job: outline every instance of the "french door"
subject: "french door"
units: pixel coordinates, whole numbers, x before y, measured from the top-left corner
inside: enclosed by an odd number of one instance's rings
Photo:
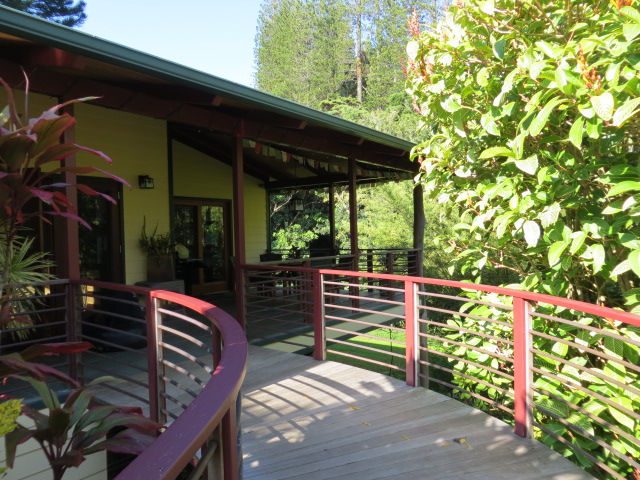
[[[231,248],[229,201],[223,201],[204,199],[176,198],[174,205],[174,220],[173,227],[176,243],[183,245],[188,253],[188,257],[179,259],[178,263],[177,276],[184,280],[188,292],[193,295],[198,295],[229,290],[231,275],[231,264],[230,260]]]
[[[121,244],[121,227],[120,204],[115,205],[100,196],[93,196],[78,192],[78,215],[91,225],[91,230],[79,224],[80,264],[80,273],[83,278],[120,283],[123,279]],[[109,195],[119,201],[120,193],[120,184],[111,179],[94,177],[79,177],[78,182],[89,186],[95,190]]]

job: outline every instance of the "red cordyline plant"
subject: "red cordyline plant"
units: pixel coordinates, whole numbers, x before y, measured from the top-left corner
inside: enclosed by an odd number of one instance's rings
[[[31,362],[35,358],[52,355],[77,353],[92,347],[88,342],[63,343],[35,345],[22,352],[0,356],[0,376],[17,378],[29,382],[38,393],[46,410],[41,411],[25,405],[21,407],[22,415],[29,417],[35,425],[27,427],[15,422],[5,435],[7,467],[13,468],[17,446],[32,438],[39,443],[51,467],[54,480],[60,480],[69,468],[78,467],[85,459],[86,455],[102,451],[132,454],[139,454],[153,441],[161,425],[143,416],[140,408],[109,405],[96,401],[91,388],[102,383],[117,381],[110,377],[101,377],[82,387],[64,373],[43,364]],[[58,396],[45,382],[46,376],[52,376],[75,387],[63,403],[59,401]],[[111,436],[107,436],[115,429],[121,429]]]
[[[22,120],[18,113],[13,92],[7,83],[0,79],[7,95],[7,106],[0,114],[0,330],[12,322],[30,323],[30,318],[19,313],[25,305],[20,296],[33,296],[37,288],[21,285],[52,277],[37,271],[49,265],[41,253],[31,254],[31,262],[24,263],[32,238],[21,239],[27,220],[38,218],[48,222],[47,216],[60,216],[77,221],[89,228],[88,222],[80,218],[65,193],[65,189],[72,188],[89,195],[98,195],[115,204],[115,200],[82,184],[68,184],[62,178],[64,173],[85,174],[98,172],[128,186],[124,180],[94,166],[66,166],[64,160],[80,152],[92,153],[110,164],[111,159],[101,152],[71,143],[61,142],[64,132],[76,123],[73,117],[60,111],[67,105],[92,99],[78,99],[55,106],[41,113],[38,117]],[[89,342],[34,345],[19,353],[0,355],[0,378],[13,377],[29,382],[40,396],[46,411],[39,411],[23,404],[20,399],[0,398],[0,434],[6,437],[7,466],[12,467],[18,445],[32,438],[39,443],[51,466],[54,480],[60,480],[68,468],[80,465],[88,454],[105,450],[124,453],[140,453],[155,437],[160,425],[142,416],[140,409],[105,405],[96,401],[91,390],[94,385],[116,380],[105,376],[83,387],[66,374],[44,364],[30,361],[43,356],[78,353],[93,347]],[[60,402],[56,393],[46,383],[46,377],[53,377],[74,387],[64,403]],[[16,422],[19,412],[33,420],[33,427],[26,427]],[[47,205],[46,209],[28,209],[26,204],[37,199]],[[106,438],[109,431],[126,427],[110,438]],[[24,113],[28,112],[28,88],[26,88]]]
[[[91,100],[91,98],[72,100],[48,109],[36,117],[22,120],[18,112],[13,91],[7,83],[0,78],[0,83],[6,92],[7,105],[0,113],[0,245],[2,262],[0,276],[0,328],[11,322],[30,322],[29,317],[17,318],[12,312],[16,297],[20,296],[20,286],[11,288],[11,284],[22,283],[20,278],[12,278],[14,260],[27,249],[22,248],[32,240],[19,238],[28,220],[38,218],[48,221],[48,217],[61,216],[77,221],[89,228],[89,224],[79,216],[63,190],[70,187],[89,195],[98,195],[115,204],[114,199],[85,185],[65,183],[62,178],[64,173],[85,174],[98,172],[128,186],[123,179],[94,166],[68,166],[63,163],[66,159],[81,152],[86,152],[96,156],[110,164],[112,160],[102,152],[72,143],[61,142],[64,133],[75,124],[75,118],[60,111],[70,104]],[[32,273],[49,265],[41,255],[39,261],[34,261],[28,270]],[[27,205],[35,198],[47,205],[45,209],[27,209]],[[36,274],[27,280],[45,280],[51,277]],[[24,116],[28,116],[28,87],[25,96]]]

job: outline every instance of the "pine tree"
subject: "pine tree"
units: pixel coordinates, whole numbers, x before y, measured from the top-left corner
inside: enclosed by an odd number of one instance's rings
[[[83,0],[78,0],[76,4],[73,0],[0,0],[0,4],[5,6],[41,17],[66,26],[72,27],[80,25],[86,20],[86,15],[84,11],[86,4]]]

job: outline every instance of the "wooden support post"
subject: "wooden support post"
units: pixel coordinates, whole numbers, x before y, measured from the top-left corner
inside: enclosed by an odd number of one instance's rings
[[[353,256],[353,271],[359,271],[359,256],[358,233],[357,214],[358,216],[357,193],[357,176],[355,159],[349,159],[348,169],[349,185],[349,205],[350,227],[350,243],[351,253]],[[359,289],[356,287],[351,287],[350,294],[355,297],[359,295]],[[354,308],[359,308],[360,304],[359,299],[353,299],[352,304]]]
[[[58,275],[63,278],[76,279],[80,279],[79,241],[78,222],[60,216],[61,220],[54,223],[54,229],[56,242],[54,248],[56,260],[58,267]],[[77,191],[75,187],[65,187],[64,193],[72,205],[77,206],[78,204]],[[71,126],[70,128],[66,129],[61,142],[75,144],[75,126]],[[75,173],[67,171],[63,172],[61,181],[68,185],[75,185],[77,182]],[[61,167],[76,167],[76,159],[75,155],[71,155],[61,161]],[[74,104],[65,106],[62,112],[74,116]]]
[[[532,344],[532,336],[530,332],[532,327],[531,306],[527,301],[521,298],[513,297],[513,311],[514,369],[514,418],[515,422],[514,433],[522,438],[530,438],[532,433],[532,372],[533,356],[531,352]]]
[[[329,183],[329,221],[331,248],[331,255],[338,255],[339,253],[336,247],[336,241],[335,218],[335,188],[333,183]]]
[[[242,135],[236,135],[232,157],[233,194],[234,238],[234,274],[236,306],[236,319],[246,330],[245,319],[245,303],[244,278],[242,267],[246,262],[245,245],[246,247],[245,234],[244,199],[244,178],[243,155],[243,140]]]

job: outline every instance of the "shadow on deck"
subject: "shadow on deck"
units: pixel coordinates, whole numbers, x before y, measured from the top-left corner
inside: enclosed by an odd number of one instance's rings
[[[243,389],[242,430],[245,479],[302,479],[309,480],[332,479],[370,480],[392,478],[451,479],[543,479],[572,480],[592,478],[570,462],[537,441],[523,439],[513,434],[511,427],[501,421],[450,398],[425,389],[408,387],[404,382],[384,375],[333,362],[319,362],[307,357],[254,346],[250,348],[249,368]]]

